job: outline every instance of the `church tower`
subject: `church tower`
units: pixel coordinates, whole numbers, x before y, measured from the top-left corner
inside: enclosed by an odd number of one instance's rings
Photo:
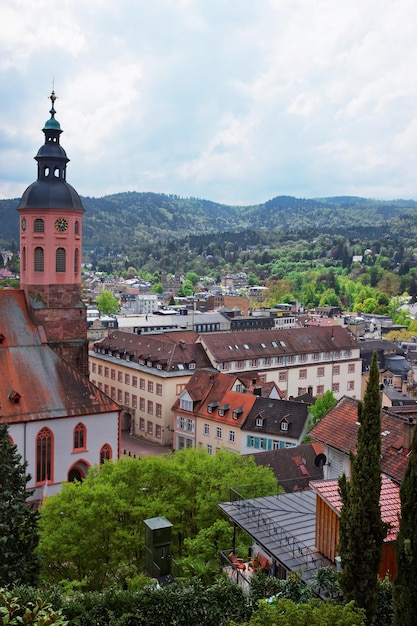
[[[18,209],[20,216],[20,284],[25,294],[35,324],[43,328],[45,340],[57,353],[84,374],[88,375],[88,353],[86,308],[81,299],[82,220],[84,211],[80,197],[73,187],[66,182],[66,167],[69,160],[60,143],[61,127],[55,116],[56,112],[54,106],[57,97],[52,90],[50,116],[44,127],[45,143],[40,148],[35,158],[37,162],[37,181],[30,185],[23,194]]]

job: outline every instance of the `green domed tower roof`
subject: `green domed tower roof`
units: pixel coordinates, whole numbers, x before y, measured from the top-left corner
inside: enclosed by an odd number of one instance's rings
[[[18,209],[41,209],[46,210],[71,209],[84,211],[79,195],[73,187],[66,182],[66,167],[69,160],[64,149],[60,144],[60,136],[62,132],[60,124],[55,118],[55,112],[54,104],[57,98],[53,89],[50,98],[52,105],[50,111],[51,117],[45,124],[43,130],[45,137],[45,142],[39,149],[35,159],[38,164],[38,179],[26,189],[22,196]]]

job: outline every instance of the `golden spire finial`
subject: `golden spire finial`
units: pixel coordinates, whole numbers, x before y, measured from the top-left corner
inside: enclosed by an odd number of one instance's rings
[[[52,107],[54,107],[54,102],[56,101],[57,97],[55,94],[54,87],[54,79],[53,77],[52,84],[52,92],[48,99],[50,99],[52,103]]]

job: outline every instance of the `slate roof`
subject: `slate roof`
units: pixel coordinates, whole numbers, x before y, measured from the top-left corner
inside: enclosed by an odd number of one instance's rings
[[[399,531],[399,514],[401,510],[400,491],[399,485],[383,475],[381,478],[381,492],[380,497],[381,517],[384,522],[389,523],[391,527],[384,541],[388,543],[395,540]],[[338,516],[340,516],[342,505],[337,479],[328,481],[312,482],[311,487],[329,506]]]
[[[202,347],[196,340],[199,335],[193,331],[182,331],[140,335],[117,330],[110,333],[108,337],[94,344],[95,350],[111,351],[113,355],[117,352],[122,359],[128,355],[130,361],[137,362],[142,358],[156,365],[159,363],[164,371],[180,371],[184,365],[195,364],[195,368],[209,367],[211,364]]]
[[[357,348],[357,342],[349,332],[342,327],[337,326],[329,328],[302,328],[271,330],[242,331],[202,334],[200,339],[218,362],[223,362],[241,360],[252,358],[272,357],[316,352],[321,353],[326,351],[331,352],[336,350]]]
[[[303,432],[308,416],[308,405],[302,402],[279,400],[267,398],[256,397],[256,401],[253,405],[241,430],[250,431],[256,431],[260,433],[274,435],[280,434],[295,439],[299,439]],[[288,425],[288,429],[284,431],[281,428],[281,423],[284,419]],[[263,417],[263,426],[257,426],[256,422],[258,417]]]
[[[408,462],[409,448],[404,448],[404,429],[410,426],[410,418],[412,421],[411,426],[417,421],[417,406],[381,409],[381,466],[384,473],[397,482],[401,482]],[[308,433],[312,438],[347,455],[351,452],[356,452],[356,447],[359,424],[357,420],[357,401],[351,398],[343,397]]]
[[[257,465],[265,466],[269,466],[272,470],[279,483],[287,493],[294,491],[307,489],[311,480],[319,480],[323,479],[323,468],[316,467],[315,462],[317,455],[324,452],[324,445],[315,442],[310,443],[304,443],[297,446],[262,452],[257,452],[256,454],[246,455],[252,457]]]
[[[31,322],[23,290],[0,290],[0,334],[2,338],[0,345],[0,375],[1,423],[8,423],[30,421],[60,417],[95,414],[111,411],[119,411],[120,407],[82,375],[54,352],[47,344],[43,344],[37,329]],[[18,402],[13,402],[13,394],[17,394]]]

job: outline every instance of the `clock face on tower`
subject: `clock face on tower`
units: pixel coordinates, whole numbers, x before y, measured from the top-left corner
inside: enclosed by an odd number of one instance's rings
[[[65,232],[68,228],[68,223],[66,219],[62,218],[58,218],[55,222],[55,229],[59,232]]]

